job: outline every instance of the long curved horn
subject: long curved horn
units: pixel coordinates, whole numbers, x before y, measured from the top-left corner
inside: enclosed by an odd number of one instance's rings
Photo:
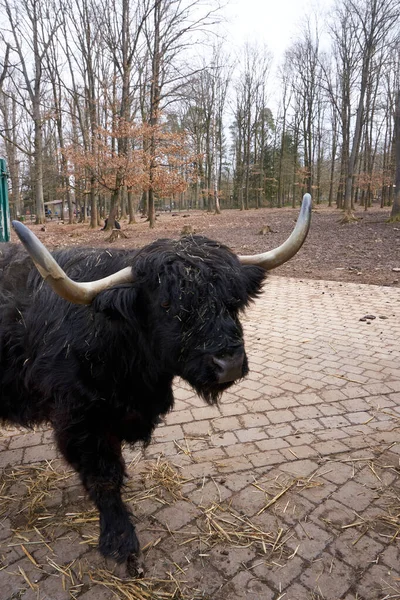
[[[238,256],[239,260],[242,264],[252,265],[256,265],[268,270],[274,269],[287,261],[296,254],[303,244],[307,236],[309,230],[311,219],[312,200],[310,194],[306,193],[303,197],[300,213],[295,227],[289,238],[281,245],[274,249],[261,254],[244,256]]]
[[[57,294],[66,300],[76,304],[90,304],[98,293],[113,286],[124,283],[128,283],[133,281],[133,277],[131,268],[127,267],[109,276],[99,280],[91,282],[76,282],[70,279],[58,264],[47,249],[33,233],[33,232],[19,221],[12,221],[13,227],[22,243],[28,252],[41,275]]]

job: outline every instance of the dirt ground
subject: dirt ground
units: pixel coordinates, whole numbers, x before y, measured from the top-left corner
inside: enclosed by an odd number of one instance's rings
[[[355,213],[359,220],[354,223],[343,225],[339,223],[341,213],[337,210],[318,205],[313,211],[311,228],[307,241],[296,257],[276,270],[277,275],[301,278],[352,282],[400,287],[400,223],[388,223],[389,209],[372,208],[366,212],[360,211]],[[197,233],[225,243],[239,254],[249,254],[264,251],[279,245],[288,237],[298,216],[299,209],[284,208],[251,210],[243,212],[238,210],[224,210],[221,215],[197,211],[174,213],[159,213],[155,228],[150,230],[148,224],[138,215],[136,224],[129,225],[121,220],[122,231],[129,237],[118,239],[111,244],[107,240],[111,233],[99,230],[90,230],[87,224],[66,225],[54,219],[46,224],[46,232],[41,227],[27,223],[50,249],[75,245],[138,248],[156,239],[166,237],[178,238],[183,228],[189,226]],[[268,225],[271,231],[261,236],[260,230]]]

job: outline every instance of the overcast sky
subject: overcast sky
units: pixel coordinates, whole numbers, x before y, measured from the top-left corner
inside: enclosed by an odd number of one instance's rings
[[[238,49],[246,41],[256,41],[261,44],[266,44],[273,54],[276,61],[281,58],[285,50],[295,38],[305,15],[309,15],[317,9],[325,9],[332,4],[333,0],[230,0],[224,11],[228,21],[224,26],[231,46]]]
[[[255,42],[261,45],[265,44],[272,54],[273,58],[272,66],[269,78],[269,92],[268,105],[275,113],[279,100],[279,80],[277,76],[277,69],[283,58],[284,52],[298,36],[306,16],[318,13],[321,24],[324,22],[322,17],[333,4],[334,0],[229,0],[224,10],[224,15],[227,20],[223,27],[227,50],[229,49],[232,54],[238,53],[245,42]]]

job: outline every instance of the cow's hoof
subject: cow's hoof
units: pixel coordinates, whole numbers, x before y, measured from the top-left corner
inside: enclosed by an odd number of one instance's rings
[[[130,577],[137,578],[144,578],[144,563],[142,554],[136,555],[138,554],[133,554],[128,557],[127,564],[127,572]]]
[[[105,528],[100,536],[99,549],[101,553],[105,558],[110,557],[118,563],[125,563],[133,555],[139,555],[140,551],[140,546],[139,541],[136,535],[134,526],[130,522],[124,530],[119,533],[114,529]]]

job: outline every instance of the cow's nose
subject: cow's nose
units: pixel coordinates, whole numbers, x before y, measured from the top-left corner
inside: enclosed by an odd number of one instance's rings
[[[225,383],[234,381],[242,377],[243,372],[244,352],[240,351],[231,356],[229,354],[222,357],[218,357],[214,356],[213,361],[218,368],[217,373],[218,383]]]

